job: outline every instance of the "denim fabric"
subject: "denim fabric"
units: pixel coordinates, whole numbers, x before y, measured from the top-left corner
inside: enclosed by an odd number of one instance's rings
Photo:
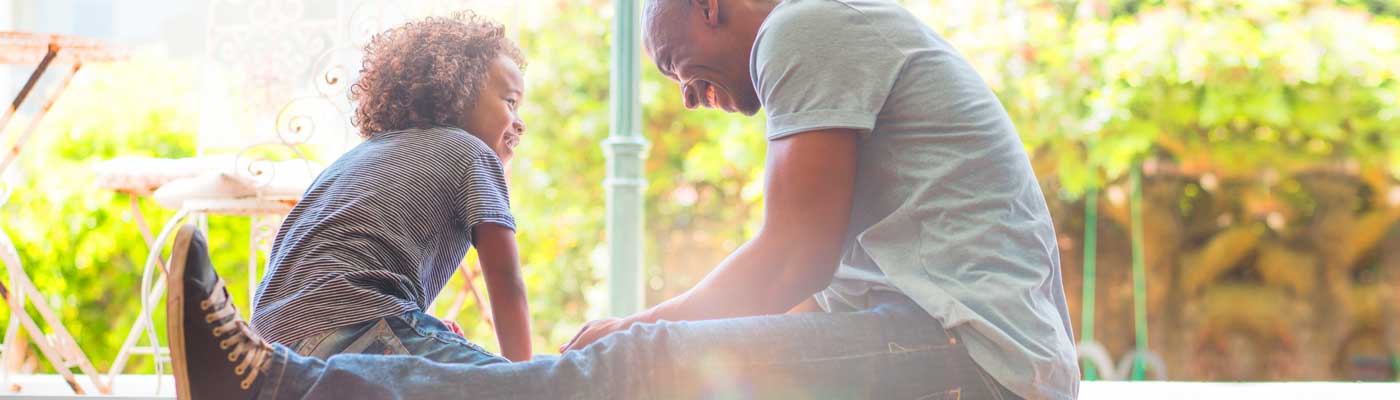
[[[287,346],[296,354],[325,360],[337,354],[413,355],[441,363],[476,365],[485,365],[510,362],[506,359],[491,353],[453,332],[438,319],[420,311],[414,311],[397,316],[373,320],[321,332]]]
[[[627,331],[615,333],[586,348],[556,357],[540,357],[531,362],[478,365],[441,363],[419,356],[343,354],[325,360],[302,356],[280,344],[261,388],[260,398],[346,399],[351,398],[402,399],[470,398],[475,399],[688,399],[692,398],[831,399],[999,399],[1016,398],[977,366],[960,342],[918,306],[908,301],[856,312],[814,313],[689,322],[665,322],[635,325]]]

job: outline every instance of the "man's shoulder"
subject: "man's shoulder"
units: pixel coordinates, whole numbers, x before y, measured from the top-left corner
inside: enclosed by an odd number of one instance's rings
[[[877,22],[872,20],[891,14],[887,11],[902,10],[902,6],[895,2],[887,0],[787,0],[776,6],[765,21],[765,26],[770,22],[775,22],[774,27],[793,24],[810,24],[819,25],[834,22],[854,22],[865,24]],[[829,29],[839,29],[843,26],[828,26]]]
[[[753,58],[760,59],[779,57],[796,42],[809,43],[820,46],[832,41],[836,37],[854,38],[858,41],[885,43],[886,30],[880,25],[901,23],[905,21],[889,20],[892,16],[907,14],[893,11],[902,11],[902,5],[888,1],[850,0],[787,0],[775,7],[760,27],[755,44]],[[810,47],[800,44],[795,47]]]
[[[776,6],[768,16],[761,27],[761,31],[777,31],[810,26],[823,26],[829,29],[839,29],[843,25],[831,25],[836,22],[849,22],[843,21],[860,15],[855,9],[842,0],[787,0]]]

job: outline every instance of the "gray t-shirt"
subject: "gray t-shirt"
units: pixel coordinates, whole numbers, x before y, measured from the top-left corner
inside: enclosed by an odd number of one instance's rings
[[[769,141],[822,128],[852,128],[859,132],[859,156],[851,224],[844,243],[843,258],[831,286],[817,297],[829,311],[870,307],[870,291],[897,291],[909,296],[963,340],[972,358],[1003,385],[1024,398],[1077,398],[1079,374],[1059,267],[1059,257],[1052,221],[1025,150],[1006,111],[971,66],[933,30],[895,2],[883,0],[786,0],[776,7],[761,26],[749,61],[753,82],[766,113]]]

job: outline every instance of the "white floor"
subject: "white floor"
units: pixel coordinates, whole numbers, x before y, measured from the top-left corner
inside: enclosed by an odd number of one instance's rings
[[[162,399],[174,399],[173,377],[168,375],[159,380],[161,390],[157,394],[156,375],[124,375],[117,377],[114,383],[114,394],[108,396],[98,395],[90,379],[82,375],[76,376],[77,380],[87,395],[81,396],[75,394],[59,375],[12,375],[9,380],[7,387],[0,388],[0,397],[7,399],[68,399],[72,398],[91,399],[95,398],[131,400]]]
[[[1096,382],[1082,382],[1080,399],[1086,400],[1231,399],[1301,400],[1306,399],[1400,399],[1400,383],[1303,382],[1259,383],[1167,382]],[[31,376],[13,376],[10,380],[11,385],[19,385],[21,390],[18,394],[6,389],[0,396],[6,399],[120,399],[124,400],[173,399],[173,380],[167,376],[161,382],[162,389],[158,396],[154,391],[156,380],[152,375],[128,375],[117,378],[115,396],[76,396],[57,375],[35,375]],[[90,382],[80,378],[87,390]]]
[[[1080,398],[1087,400],[1130,399],[1137,400],[1188,399],[1258,399],[1281,400],[1324,399],[1331,400],[1362,399],[1400,400],[1400,383],[1307,382],[1227,383],[1205,382],[1116,382],[1096,381],[1081,383]]]

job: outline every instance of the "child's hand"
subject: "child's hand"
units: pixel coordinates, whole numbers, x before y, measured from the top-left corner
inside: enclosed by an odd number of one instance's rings
[[[446,319],[438,319],[451,331],[456,334],[465,338],[464,332],[460,326],[454,321]]]

